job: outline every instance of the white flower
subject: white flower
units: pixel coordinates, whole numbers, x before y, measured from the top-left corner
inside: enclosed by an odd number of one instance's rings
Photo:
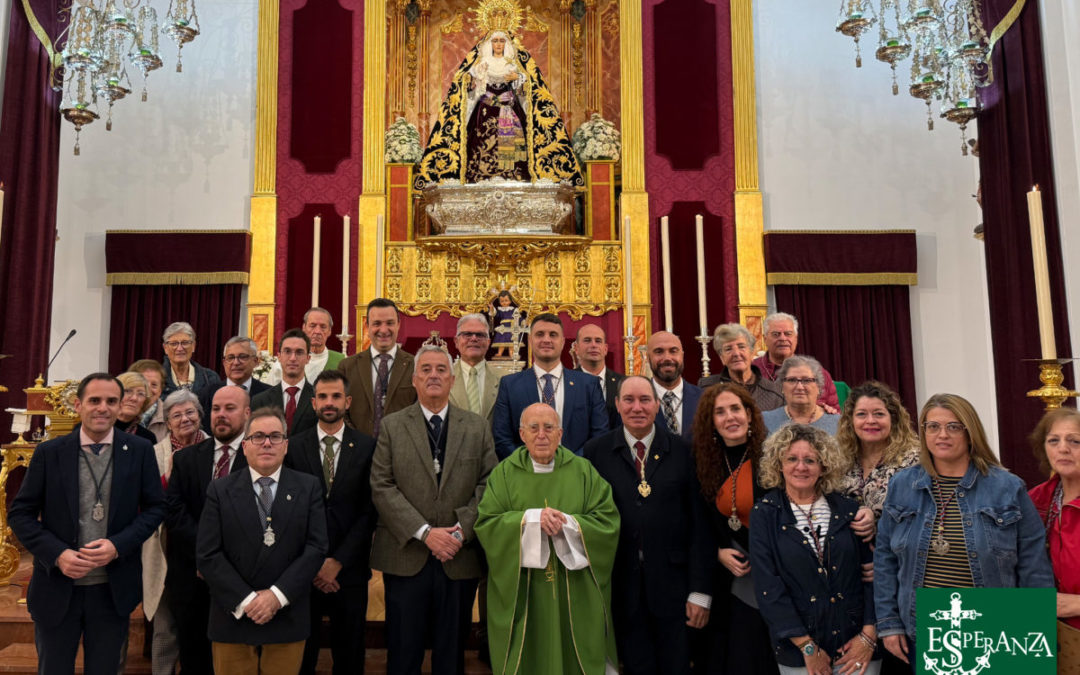
[[[420,134],[416,127],[402,117],[398,117],[389,127],[385,136],[385,161],[389,163],[405,163],[410,164],[419,162],[423,155],[423,151],[420,145]]]
[[[593,113],[590,119],[579,127],[574,133],[572,143],[574,151],[581,161],[600,160],[618,160],[621,148],[620,133],[611,122],[605,120],[597,113]]]

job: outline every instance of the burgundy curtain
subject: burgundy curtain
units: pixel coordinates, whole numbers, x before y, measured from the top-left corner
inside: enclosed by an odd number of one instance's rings
[[[109,370],[113,373],[121,373],[135,360],[145,358],[161,361],[164,357],[162,346],[162,331],[171,323],[182,320],[190,323],[196,332],[197,347],[192,359],[220,374],[222,348],[226,340],[236,335],[241,311],[241,284],[218,284],[214,285],[116,285],[112,287],[112,301],[110,331]]]
[[[993,56],[994,84],[980,92],[982,109],[978,122],[987,275],[998,419],[998,446],[1002,462],[1032,485],[1044,479],[1025,439],[1044,413],[1042,403],[1025,395],[1028,390],[1039,388],[1037,365],[1023,360],[1039,357],[1039,335],[1035,313],[1035,292],[1026,193],[1037,183],[1042,191],[1045,226],[1058,356],[1070,356],[1070,338],[1053,175],[1047,99],[1038,6],[1029,2],[1011,29],[999,40]],[[985,0],[987,25],[995,25],[1014,4],[1013,0]],[[1072,387],[1071,368],[1066,368],[1066,386]]]
[[[877,379],[895,388],[909,411],[914,414],[918,409],[914,382],[912,340],[908,287],[892,285],[870,286],[842,286],[780,285],[775,287],[777,309],[800,317],[798,352],[815,356],[835,378],[853,387],[869,379]]]
[[[2,230],[0,234],[0,305],[4,310],[5,319],[0,325],[0,353],[12,355],[0,363],[0,382],[8,387],[9,393],[0,394],[0,431],[10,428],[10,418],[3,410],[8,407],[25,407],[26,398],[21,389],[32,385],[35,377],[44,371],[48,358],[53,282],[60,116],[58,112],[60,97],[50,86],[49,55],[30,28],[22,2],[11,2],[0,143],[0,177],[5,189]],[[30,0],[29,5],[48,35],[59,34],[58,17],[61,4],[70,6],[70,1]]]

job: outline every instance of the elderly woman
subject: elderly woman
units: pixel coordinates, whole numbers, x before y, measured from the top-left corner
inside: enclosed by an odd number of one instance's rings
[[[877,643],[873,590],[861,573],[862,565],[872,560],[870,548],[851,528],[859,505],[837,491],[847,465],[831,436],[821,429],[799,423],[786,425],[768,439],[761,462],[760,483],[769,490],[753,508],[750,521],[750,556],[759,606],[770,631],[781,673],[816,675],[879,673],[880,661],[875,658]]]
[[[793,423],[807,424],[824,430],[831,434],[836,434],[839,415],[828,413],[818,402],[824,379],[822,366],[817,360],[809,356],[794,355],[787,358],[777,373],[777,380],[781,382],[785,405],[773,410],[763,413],[763,419],[770,434],[786,424]]]
[[[920,417],[920,463],[896,474],[890,483],[878,529],[874,558],[874,589],[879,633],[887,650],[907,663],[913,648],[916,628],[916,592],[918,588],[983,587],[1050,588],[1055,583],[1045,548],[1043,524],[1021,480],[1003,468],[990,447],[980,419],[968,400],[953,394],[935,394],[923,406]]]
[[[1050,479],[1032,489],[1029,494],[1045,525],[1048,551],[1058,592],[1057,611],[1059,622],[1058,658],[1059,672],[1075,672],[1062,670],[1063,665],[1073,669],[1080,667],[1080,509],[1080,411],[1068,408],[1060,408],[1047,412],[1031,435],[1032,450]]]
[[[160,363],[151,359],[140,359],[129,366],[128,371],[139,373],[146,379],[150,393],[148,409],[142,415],[141,423],[160,441],[167,437],[169,433],[164,417],[161,397],[164,387],[166,374],[164,369]]]
[[[156,437],[141,424],[142,415],[149,406],[150,394],[146,379],[139,373],[129,371],[121,374],[117,378],[124,386],[124,391],[115,425],[118,430],[147,439],[152,445],[157,443]]]
[[[747,674],[776,674],[776,662],[753,590],[755,571],[748,560],[750,515],[754,502],[764,494],[759,482],[759,462],[766,433],[761,414],[753,398],[745,388],[729,382],[713,385],[703,392],[695,415],[693,431],[693,454],[701,489],[713,515],[713,530],[718,545],[717,556],[724,569],[719,571],[710,619],[702,641],[709,644],[708,654],[699,653],[695,661],[708,661],[708,671]]]
[[[175,622],[169,607],[168,593],[165,588],[166,564],[164,528],[163,524],[144,542],[141,555],[143,567],[143,607],[146,618],[153,621],[153,633],[151,645],[152,673],[174,673],[178,659],[178,648]],[[163,415],[168,426],[168,436],[156,444],[154,449],[163,485],[167,485],[172,465],[172,454],[179,449],[198,443],[206,439],[206,435],[201,429],[202,408],[196,396],[185,388],[171,393],[162,403]]]
[[[840,417],[836,438],[839,449],[847,467],[840,488],[841,493],[853,499],[863,507],[853,526],[859,536],[872,537],[886,498],[889,482],[894,474],[917,463],[919,450],[918,439],[912,428],[910,417],[896,393],[885,384],[872,380],[859,385],[850,392]]]
[[[752,365],[755,337],[743,326],[736,323],[721,324],[715,329],[713,337],[713,348],[720,357],[723,367],[719,373],[701,379],[697,385],[703,389],[715,384],[726,382],[733,382],[742,386],[750,392],[760,410],[766,411],[775,409],[783,405],[784,401],[779,382],[764,378],[757,366]]]
[[[185,322],[175,322],[167,327],[163,334],[163,346],[166,356],[163,366],[166,372],[165,385],[165,396],[180,388],[190,389],[197,395],[213,385],[221,384],[222,380],[217,373],[200,365],[191,359],[196,347],[196,338],[194,330],[190,324]]]

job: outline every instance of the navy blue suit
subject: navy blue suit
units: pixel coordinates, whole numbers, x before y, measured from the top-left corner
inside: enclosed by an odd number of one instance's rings
[[[80,426],[69,435],[40,444],[34,453],[20,491],[11,505],[8,521],[18,539],[34,557],[33,572],[27,598],[37,637],[40,655],[44,672],[73,672],[75,656],[85,622],[88,647],[86,658],[86,673],[116,672],[120,647],[126,634],[130,615],[141,600],[141,547],[165,517],[165,504],[158,467],[152,445],[147,440],[115,430],[112,451],[113,457],[106,536],[116,548],[118,557],[105,567],[109,582],[94,586],[75,586],[72,579],[63,574],[55,562],[66,549],[79,549],[79,494]]]
[[[683,379],[683,397],[682,404],[678,412],[680,416],[680,437],[692,446],[693,440],[692,435],[694,420],[703,389],[688,382]],[[663,413],[662,403],[660,410],[656,416],[655,423],[658,428],[669,431],[666,419]],[[659,392],[659,397],[662,397],[665,390],[661,387],[654,385],[654,389]]]
[[[598,378],[590,374],[569,369],[564,367],[561,386],[564,399],[562,424],[563,430],[562,445],[579,455],[587,441],[607,431],[609,422],[605,399]],[[505,459],[523,444],[518,432],[521,414],[531,404],[541,402],[535,370],[531,367],[521,372],[504,376],[500,381],[498,393],[493,410],[492,428],[496,453],[500,460]]]

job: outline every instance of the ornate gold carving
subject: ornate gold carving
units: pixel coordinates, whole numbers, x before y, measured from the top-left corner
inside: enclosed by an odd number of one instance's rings
[[[416,272],[422,274],[430,274],[432,267],[432,261],[430,252],[425,249],[418,249],[416,261]]]
[[[524,27],[525,31],[545,33],[549,32],[549,25],[538,18],[527,6],[525,10],[526,15]]]
[[[416,292],[418,301],[423,302],[430,302],[431,298],[431,278],[423,277],[416,280]]]
[[[477,273],[484,273],[486,274],[489,270],[489,261],[482,259],[474,259],[474,271]]]
[[[605,301],[610,302],[619,302],[621,298],[621,293],[622,289],[619,277],[615,276],[605,277],[604,283]]]
[[[472,22],[482,34],[486,35],[495,30],[500,30],[512,35],[517,34],[524,18],[524,12],[518,3],[514,0],[481,0],[477,7],[469,10],[475,15]]]
[[[583,302],[588,302],[591,289],[591,284],[588,277],[575,277],[575,283],[576,301],[580,303]]]
[[[530,260],[552,252],[564,250],[575,250],[588,246],[591,240],[587,237],[575,236],[536,238],[514,238],[492,235],[477,235],[470,237],[438,236],[418,238],[417,242],[421,250],[428,251],[446,250],[455,252],[462,257],[485,261],[498,267],[508,269],[515,266],[522,260]]]
[[[28,467],[36,445],[26,444],[25,446],[15,445],[4,446],[2,454],[3,461],[0,467],[0,586],[7,586],[18,569],[20,558],[19,550],[14,544],[15,539],[12,531],[8,525],[6,504],[7,500],[6,484],[12,470],[18,467]]]
[[[604,273],[610,274],[619,272],[621,267],[620,262],[621,258],[620,249],[613,247],[606,247],[604,250]]]
[[[574,258],[575,271],[580,274],[591,272],[591,262],[589,252],[587,249],[583,249],[576,252]]]
[[[445,289],[448,302],[458,302],[460,299],[460,279],[456,277],[451,277],[446,279]]]
[[[584,39],[580,23],[575,22],[572,29],[573,33],[572,42],[573,56],[572,63],[574,90],[574,98],[579,102],[583,100],[582,90],[584,82]]]
[[[561,265],[560,258],[557,252],[550,252],[545,257],[544,263],[545,267],[545,271],[552,274],[561,272]]]
[[[449,22],[441,26],[440,31],[442,34],[459,33],[463,31],[463,21],[464,19],[463,14],[457,12]]]
[[[388,298],[399,304],[402,300],[402,286],[400,278],[392,278],[387,280],[387,292]]]
[[[557,277],[548,277],[546,281],[546,290],[547,300],[550,302],[557,302],[561,299],[562,293],[562,286],[561,279]]]
[[[489,284],[488,276],[478,276],[474,278],[473,291],[474,289],[473,297],[477,299],[482,299],[486,297]]]
[[[409,101],[415,100],[417,80],[417,67],[418,63],[417,50],[417,30],[416,26],[411,25],[407,27],[408,37],[406,47],[406,66],[409,90]]]
[[[446,257],[446,272],[449,274],[456,274],[460,272],[460,256],[454,253],[448,253]]]
[[[619,17],[617,13],[612,12],[603,14],[602,25],[602,32],[605,37],[612,39],[619,35]]]
[[[518,261],[515,267],[515,272],[519,274],[528,274],[531,270],[531,261],[523,259]]]
[[[387,260],[386,265],[388,274],[400,274],[402,270],[401,249],[396,247],[390,249],[387,255]]]
[[[532,279],[528,277],[519,277],[518,280],[517,285],[519,289],[519,295],[526,300],[531,300],[533,296],[533,292]]]

